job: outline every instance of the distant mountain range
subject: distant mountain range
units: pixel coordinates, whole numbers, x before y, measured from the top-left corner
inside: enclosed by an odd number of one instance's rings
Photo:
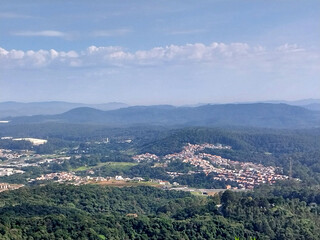
[[[39,115],[50,115],[61,114],[70,110],[81,107],[87,107],[105,111],[113,110],[130,107],[126,103],[114,102],[97,104],[74,103],[59,101],[37,102],[26,103],[10,101],[11,102],[0,102],[0,119],[8,117],[26,116]],[[305,100],[291,101],[270,101],[258,102],[261,103],[282,103],[296,106],[300,106],[313,111],[320,111],[320,99],[303,99]],[[180,106],[183,107],[198,107],[208,105],[208,103],[199,103],[197,104]],[[257,102],[240,103],[235,104],[252,104]],[[220,105],[218,104],[210,104],[213,105]]]
[[[304,108],[314,111],[320,111],[320,103],[310,103],[312,104],[303,105]]]
[[[44,102],[36,102],[26,103],[16,102],[10,101],[12,102],[4,102],[0,103],[0,118],[22,116],[43,115],[47,115],[60,114],[75,108],[82,107],[88,107],[95,108],[101,110],[112,110],[121,108],[129,106],[127,104],[115,102],[102,104],[92,104],[74,103],[58,101]]]
[[[280,101],[263,101],[266,103],[284,103],[290,105],[300,106],[304,106],[312,104],[320,104],[320,99],[301,99],[303,100],[287,101],[284,100]]]
[[[304,100],[290,101],[265,101],[265,103],[284,103],[290,105],[296,106],[300,106],[313,111],[320,111],[320,99],[302,99]]]
[[[320,112],[309,110],[301,107],[284,104],[257,103],[251,104],[233,104],[205,105],[197,107],[176,107],[168,105],[148,106],[138,106],[106,111],[98,110],[93,108],[85,107],[76,108],[61,114],[53,115],[41,115],[26,117],[18,117],[7,119],[11,121],[10,124],[19,123],[37,123],[46,122],[79,123],[104,124],[112,126],[118,126],[144,124],[170,126],[242,126],[274,128],[293,128],[320,127]]]

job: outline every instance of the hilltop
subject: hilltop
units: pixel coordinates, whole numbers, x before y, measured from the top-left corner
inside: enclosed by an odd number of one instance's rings
[[[51,115],[37,115],[29,117],[24,117],[8,118],[13,123],[37,123],[46,122],[79,123],[102,124],[113,126],[124,126],[142,124],[169,126],[242,126],[272,128],[307,128],[320,126],[320,114],[316,111],[312,111],[302,107],[283,104],[259,103],[251,104],[231,104],[205,105],[197,107],[177,107],[168,105],[148,106],[138,106],[123,108],[115,110],[105,111],[87,107],[76,108],[61,114]]]
[[[121,108],[129,106],[124,103],[114,102],[98,104],[94,104],[74,103],[59,101],[35,102],[25,103],[19,102],[9,101],[7,102],[0,102],[0,118],[10,117],[25,116],[39,115],[56,114],[60,114],[75,108],[82,107],[89,107],[98,109],[103,110],[112,110]]]

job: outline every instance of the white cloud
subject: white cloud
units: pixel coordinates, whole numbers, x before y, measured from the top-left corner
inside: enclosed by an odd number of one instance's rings
[[[104,55],[119,51],[122,51],[122,48],[120,47],[115,46],[101,47],[91,46],[87,48],[86,51],[82,52],[82,55]]]
[[[249,68],[254,68],[254,66],[271,70],[275,68],[290,66],[305,65],[304,62],[313,67],[319,63],[319,53],[315,52],[309,52],[294,44],[285,44],[274,49],[267,49],[262,46],[251,46],[246,43],[234,43],[228,44],[214,42],[208,45],[202,43],[198,43],[181,45],[172,45],[161,47],[157,47],[147,50],[139,50],[135,52],[128,51],[118,46],[110,46],[104,47],[90,46],[86,50],[78,52],[72,51],[65,52],[52,49],[35,51],[7,50],[0,47],[0,63],[2,68],[17,68],[62,67],[95,67],[130,66],[158,66],[168,64],[172,65],[177,64],[181,64],[185,65],[192,64],[208,64],[230,68],[242,68],[245,66]]]
[[[46,67],[52,65],[56,65],[65,66],[72,65],[71,62],[80,56],[74,51],[65,52],[61,51],[62,52],[58,52],[52,49],[48,51],[46,50],[33,51],[33,50],[24,51],[18,50],[13,49],[8,51],[0,47],[0,59],[1,67],[8,68],[33,68]]]
[[[8,57],[14,60],[17,59],[22,59],[24,57],[25,53],[22,51],[17,50],[13,50],[8,52]]]
[[[278,51],[283,52],[297,52],[304,51],[304,49],[303,48],[299,48],[297,44],[291,44],[285,43],[287,44],[282,45],[277,48]]]
[[[31,37],[35,36],[50,37],[67,37],[68,35],[69,34],[59,31],[49,30],[45,30],[43,31],[23,31],[13,32],[12,35],[18,36]]]

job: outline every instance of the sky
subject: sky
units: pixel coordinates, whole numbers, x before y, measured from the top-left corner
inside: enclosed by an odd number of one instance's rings
[[[122,102],[133,105],[171,104],[178,105],[204,103],[219,103],[276,100],[293,100],[314,98],[320,99],[320,0],[314,0],[179,0],[107,0],[56,0],[2,0],[0,7],[0,102],[9,101],[31,102],[46,101],[62,101],[88,103]]]

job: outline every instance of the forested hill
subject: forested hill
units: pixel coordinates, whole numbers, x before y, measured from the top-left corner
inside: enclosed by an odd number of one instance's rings
[[[70,185],[52,185],[30,188],[25,187],[15,191],[0,193],[0,239],[16,240],[21,239],[63,239],[67,240],[76,239],[80,240],[133,239],[186,239],[221,239],[232,240],[236,238],[243,239],[259,239],[282,240],[303,239],[315,240],[320,238],[320,223],[319,214],[320,194],[319,189],[297,185],[289,182],[285,185],[272,187],[265,186],[253,192],[238,193],[227,191],[220,196],[211,197],[195,196],[187,192],[169,191],[148,187],[136,187],[118,188],[102,187],[95,185],[74,186]]]
[[[10,117],[24,116],[28,116],[44,114],[60,114],[75,108],[82,107],[89,107],[96,108],[102,110],[113,110],[129,106],[127,104],[116,102],[96,104],[73,103],[60,101],[40,102],[34,102],[26,103],[10,101],[11,102],[0,102],[0,118]]]
[[[298,178],[311,184],[320,184],[320,129],[300,130],[259,129],[239,129],[207,128],[199,128],[191,127],[182,129],[172,130],[169,135],[156,139],[145,144],[140,147],[140,153],[148,152],[161,156],[181,151],[183,146],[189,143],[195,144],[208,143],[220,143],[224,145],[232,146],[232,150],[207,149],[203,152],[221,156],[225,158],[237,161],[247,161],[256,163],[260,163],[267,166],[272,165],[282,167],[285,174],[288,174],[290,159],[292,160],[293,177]]]
[[[175,125],[184,126],[245,126],[256,127],[279,128],[295,128],[316,127],[320,126],[320,113],[300,107],[283,104],[255,103],[253,104],[233,104],[211,105],[206,105],[198,107],[187,107],[159,106],[138,106],[109,111],[103,111],[91,108],[77,108],[62,114],[57,115],[45,116],[19,117],[10,119],[12,123],[28,123],[47,122],[52,121],[57,122],[80,123],[91,123],[113,125],[123,125],[146,124],[173,126]]]

